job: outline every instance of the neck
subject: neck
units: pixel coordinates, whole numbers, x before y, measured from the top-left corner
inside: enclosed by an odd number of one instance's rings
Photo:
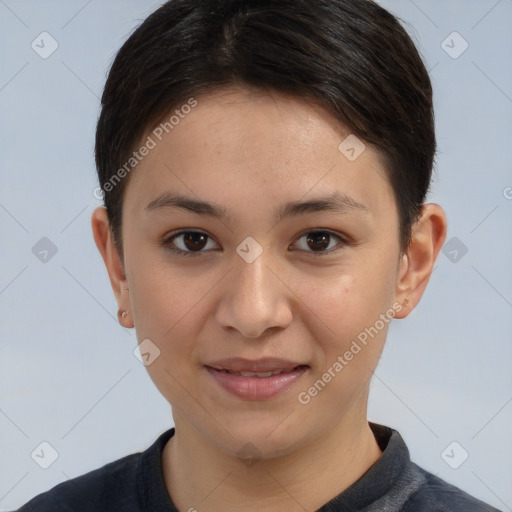
[[[208,441],[190,424],[175,415],[176,431],[164,449],[162,460],[165,484],[179,512],[232,512],[242,510],[249,512],[264,510],[270,512],[316,510],[349,487],[367,471],[380,457],[381,451],[365,418],[344,420],[333,429],[314,441],[296,451],[277,458],[258,460],[251,464],[247,464]]]

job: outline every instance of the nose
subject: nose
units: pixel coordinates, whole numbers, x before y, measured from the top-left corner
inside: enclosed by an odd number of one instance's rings
[[[237,255],[234,259],[235,268],[231,272],[222,290],[222,297],[216,312],[216,319],[223,329],[234,330],[238,331],[242,337],[250,339],[260,338],[268,331],[283,329],[291,322],[292,318],[290,291],[287,286],[277,267],[264,252],[250,264]]]

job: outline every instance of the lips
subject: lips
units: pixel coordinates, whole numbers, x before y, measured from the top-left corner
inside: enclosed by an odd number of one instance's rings
[[[259,372],[290,371],[299,366],[305,366],[301,362],[297,362],[278,358],[264,358],[257,360],[250,360],[242,358],[230,358],[212,362],[205,365],[217,370],[226,371],[233,373],[248,372],[261,373]]]
[[[289,372],[291,370],[285,370],[281,369],[272,371],[264,372],[260,372],[242,371],[238,372],[222,369],[224,370],[217,370],[224,372],[234,375],[240,375],[246,377],[258,377],[262,378],[269,377],[273,375],[278,375]]]
[[[247,400],[264,400],[277,395],[290,387],[309,369],[308,365],[293,361],[273,358],[267,358],[254,361],[240,358],[231,358],[210,363],[204,366],[208,373],[222,389],[240,398]]]

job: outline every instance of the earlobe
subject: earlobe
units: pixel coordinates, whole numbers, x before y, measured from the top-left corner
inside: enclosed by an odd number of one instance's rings
[[[131,310],[128,282],[127,281],[122,260],[118,250],[115,244],[108,217],[107,210],[103,207],[97,207],[92,214],[91,222],[94,239],[97,247],[104,261],[115,297],[121,312],[126,312]],[[129,314],[118,314],[120,324],[128,328],[133,327],[133,322]]]
[[[400,262],[395,292],[395,300],[402,305],[402,309],[394,316],[398,318],[406,318],[419,302],[425,290],[433,271],[435,262],[445,240],[447,229],[447,220],[444,212],[439,205],[431,203],[423,205],[418,221],[413,225],[410,244]]]

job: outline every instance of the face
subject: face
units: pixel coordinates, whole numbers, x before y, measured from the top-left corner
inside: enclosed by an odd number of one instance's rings
[[[129,292],[129,306],[139,342],[150,339],[154,360],[146,367],[154,383],[171,405],[177,429],[182,425],[233,454],[250,441],[263,456],[274,456],[310,443],[342,424],[365,421],[369,381],[381,353],[390,319],[401,306],[396,303],[396,286],[400,263],[398,217],[395,200],[379,155],[369,144],[355,160],[360,147],[343,152],[337,147],[350,133],[325,111],[303,100],[244,89],[224,90],[195,98],[198,103],[168,131],[147,131],[155,145],[133,171],[126,189],[123,210],[124,271]]]

